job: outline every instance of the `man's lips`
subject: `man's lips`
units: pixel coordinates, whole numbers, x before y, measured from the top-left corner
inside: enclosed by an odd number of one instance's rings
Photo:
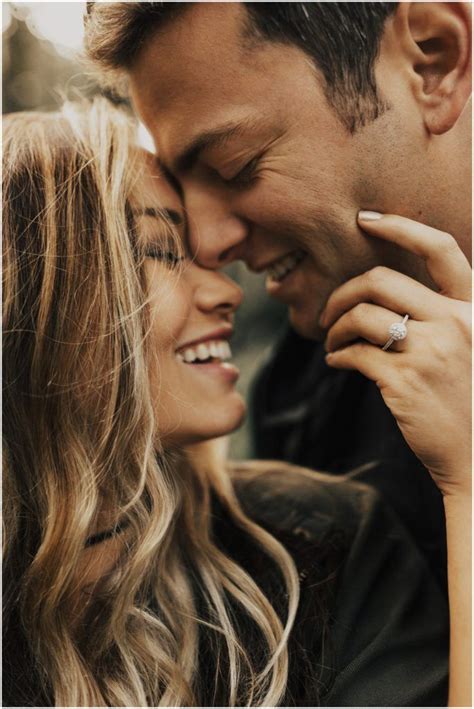
[[[267,271],[269,277],[276,280],[282,279],[300,263],[306,255],[306,251],[299,249],[288,252],[286,252],[278,257],[263,263],[248,262],[248,266],[250,270],[259,273]]]

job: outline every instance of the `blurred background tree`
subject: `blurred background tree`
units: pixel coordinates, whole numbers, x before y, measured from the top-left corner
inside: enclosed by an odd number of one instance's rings
[[[92,76],[86,73],[80,59],[83,35],[83,18],[85,2],[30,2],[16,3],[2,2],[3,113],[30,110],[55,110],[65,98],[72,99],[77,96],[91,96],[102,91]],[[235,263],[225,271],[241,285],[245,293],[244,302],[237,315],[232,346],[235,362],[242,372],[237,386],[247,401],[253,378],[261,365],[270,354],[275,342],[284,329],[287,321],[286,308],[269,299],[265,291],[263,277],[250,273],[242,263]],[[248,422],[230,438],[230,455],[235,458],[246,458],[252,455],[251,437]],[[141,141],[151,149],[151,142],[143,128]]]

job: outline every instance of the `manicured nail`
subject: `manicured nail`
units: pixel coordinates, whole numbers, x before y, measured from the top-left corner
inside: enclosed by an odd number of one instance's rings
[[[360,212],[359,210],[358,216],[359,220],[364,221],[373,221],[378,220],[382,218],[383,214],[378,212],[372,211],[361,210]]]

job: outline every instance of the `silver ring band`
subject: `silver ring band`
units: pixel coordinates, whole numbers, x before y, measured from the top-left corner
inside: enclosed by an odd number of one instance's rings
[[[400,341],[406,338],[407,334],[407,330],[406,323],[410,316],[407,313],[403,318],[401,322],[395,323],[392,324],[389,329],[389,339],[386,343],[382,348],[383,352],[384,351],[388,350],[392,344],[396,341]]]

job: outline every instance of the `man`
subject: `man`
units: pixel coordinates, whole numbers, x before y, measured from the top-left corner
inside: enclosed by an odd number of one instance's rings
[[[105,68],[127,74],[132,104],[153,135],[160,158],[182,189],[190,218],[190,243],[201,264],[215,269],[242,258],[253,271],[267,271],[268,293],[288,305],[291,324],[302,337],[323,341],[325,334],[318,320],[332,291],[350,278],[384,264],[432,286],[422,260],[384,241],[369,238],[358,226],[357,214],[361,209],[400,214],[453,234],[466,255],[470,254],[470,117],[466,107],[471,98],[469,4],[442,3],[97,3],[87,37],[89,52]],[[443,515],[438,493],[425,470],[405,444],[375,385],[356,373],[330,371],[324,362],[324,349],[291,333],[259,383],[256,400],[257,451],[261,457],[277,457],[339,473],[378,459],[383,464],[372,481],[384,492],[410,529],[442,581],[445,564]]]
[[[427,473],[405,443],[375,384],[355,373],[329,370],[324,361],[325,307],[335,290],[361,273],[369,291],[391,268],[436,289],[423,260],[360,227],[360,211],[401,215],[451,235],[468,258],[470,253],[470,155],[471,29],[469,4],[457,3],[91,3],[86,38],[89,55],[116,78],[126,78],[133,105],[154,138],[160,159],[182,193],[190,220],[190,247],[202,265],[217,269],[241,258],[254,271],[267,271],[267,292],[287,305],[294,333],[290,333],[258,384],[256,417],[259,456],[283,458],[337,473],[360,467],[357,472],[378,487],[399,513],[445,587],[445,531],[441,499]],[[342,695],[336,695],[340,705],[351,705],[355,700],[353,678],[360,675],[366,649],[373,649],[362,700],[367,704],[388,705],[407,702],[407,688],[414,691],[413,705],[425,705],[427,694],[416,687],[419,678],[429,689],[430,702],[447,702],[439,685],[446,649],[445,638],[428,636],[435,619],[447,618],[442,602],[434,614],[415,614],[423,630],[417,650],[413,651],[414,613],[398,614],[393,603],[386,604],[387,617],[397,617],[397,630],[382,645],[372,634],[386,625],[364,605],[359,622],[343,623],[352,638],[369,629],[361,652],[349,650],[348,666],[356,670]],[[452,687],[470,685],[469,661],[462,620],[466,593],[460,605],[452,604]],[[410,574],[401,573],[396,595],[406,600]],[[361,579],[363,604],[378,594]],[[435,660],[428,655],[435,646],[441,652]],[[438,595],[435,581],[423,585]],[[386,578],[386,569],[377,569],[377,578]],[[336,640],[339,661],[345,650]],[[442,241],[452,251],[453,238]],[[319,660],[310,652],[311,667]],[[396,696],[384,689],[397,686]]]
[[[93,56],[111,69],[127,70],[133,104],[153,134],[161,158],[182,187],[191,221],[190,240],[200,262],[213,269],[243,258],[252,270],[269,272],[268,292],[288,305],[292,326],[306,338],[324,338],[318,318],[332,290],[350,278],[380,263],[430,283],[423,265],[413,256],[367,237],[357,226],[356,215],[360,208],[403,214],[453,234],[467,255],[470,249],[470,120],[466,106],[470,93],[470,23],[468,7],[460,4],[412,3],[133,3],[122,13],[122,2],[101,11],[108,24],[98,43],[92,26],[88,40]],[[356,373],[330,371],[324,361],[324,349],[290,333],[256,386],[254,418],[258,456],[280,458],[340,473],[373,460],[383,461],[385,472],[372,481],[385,493],[407,524],[440,577],[445,566],[443,514],[439,496],[428,475],[405,444],[376,387]]]

